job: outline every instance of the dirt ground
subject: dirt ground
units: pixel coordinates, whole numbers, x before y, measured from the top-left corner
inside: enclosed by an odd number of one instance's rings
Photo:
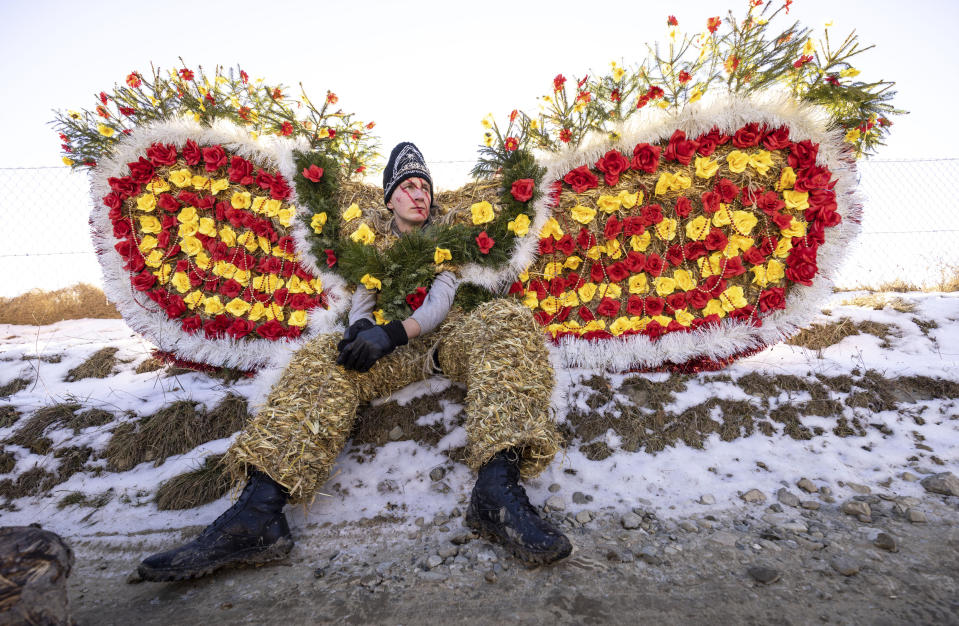
[[[562,522],[576,547],[570,559],[552,566],[528,570],[497,547],[467,534],[457,510],[426,522],[367,521],[358,524],[293,528],[297,545],[286,563],[254,569],[226,570],[211,578],[186,583],[128,583],[127,578],[141,557],[192,536],[199,528],[137,536],[95,536],[74,544],[78,564],[68,583],[73,614],[79,624],[286,623],[416,624],[421,623],[525,623],[838,624],[959,624],[959,497],[928,494],[920,503],[870,495],[849,499],[872,504],[868,519],[842,513],[843,502],[825,502],[818,510],[758,503],[731,510],[704,510],[702,517],[661,521],[652,510],[639,508],[627,513],[600,511],[581,523]],[[895,545],[877,546],[879,532],[889,535]],[[926,521],[911,521],[909,511],[921,510]]]

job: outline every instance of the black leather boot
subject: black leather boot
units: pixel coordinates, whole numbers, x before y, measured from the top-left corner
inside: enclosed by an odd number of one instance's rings
[[[516,452],[509,450],[498,453],[479,470],[466,517],[467,525],[489,540],[500,542],[520,559],[530,565],[537,565],[555,562],[568,556],[572,549],[570,541],[554,526],[540,517],[529,501],[526,492],[519,483],[519,456]]]
[[[237,501],[191,542],[176,548],[150,556],[139,565],[138,572],[143,579],[151,581],[168,581],[192,579],[208,575],[225,566],[237,564],[261,564],[283,558],[291,550],[293,543],[287,522],[282,510],[287,500],[286,491],[265,474],[254,470]]]

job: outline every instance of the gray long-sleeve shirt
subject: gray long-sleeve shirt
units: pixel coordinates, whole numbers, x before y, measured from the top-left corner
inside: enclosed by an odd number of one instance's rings
[[[421,327],[421,334],[429,333],[439,326],[446,318],[452,306],[459,282],[452,272],[445,271],[437,275],[430,288],[423,303],[411,316]],[[350,325],[363,318],[375,323],[372,313],[376,306],[376,291],[369,289],[362,285],[358,285],[353,295],[349,316]]]

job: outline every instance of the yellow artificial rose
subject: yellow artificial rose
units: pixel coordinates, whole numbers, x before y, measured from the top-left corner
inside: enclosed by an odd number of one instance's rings
[[[744,172],[750,161],[749,155],[738,150],[734,150],[727,155],[727,161],[730,171],[736,173]]]
[[[698,216],[686,224],[685,231],[687,238],[696,241],[701,241],[705,239],[709,232],[710,228],[710,220],[704,216]]]
[[[158,244],[158,240],[151,235],[147,235],[141,239],[139,246],[139,250],[144,253],[148,252],[154,249]]]
[[[715,314],[721,317],[725,317],[727,312],[723,309],[721,301],[717,299],[710,299],[707,304],[703,309],[702,313],[704,317]]]
[[[613,335],[618,336],[627,331],[627,330],[631,330],[632,325],[627,317],[619,317],[610,325],[609,330]]]
[[[618,284],[612,283],[601,283],[597,289],[597,293],[601,298],[606,297],[617,299],[622,295],[622,289]]]
[[[179,293],[184,293],[190,290],[191,286],[188,276],[185,272],[175,272],[170,283],[175,287]]]
[[[605,195],[601,195],[597,201],[597,205],[599,209],[608,214],[611,214],[617,211],[621,208],[621,202],[618,196]]]
[[[676,287],[676,281],[672,278],[664,276],[656,277],[653,282],[657,295],[662,296],[669,295],[675,291]]]
[[[590,223],[594,218],[596,214],[596,210],[582,205],[575,205],[570,211],[572,218],[576,221],[584,225]]]
[[[718,209],[714,214],[712,218],[713,226],[720,227],[726,226],[732,223],[732,213],[726,204],[720,204]]]
[[[185,168],[179,170],[171,171],[168,177],[170,182],[179,188],[184,188],[190,185],[192,181],[192,174],[190,170]]]
[[[146,212],[150,212],[154,210],[156,206],[156,197],[151,193],[147,193],[137,197],[137,208],[142,211]]]
[[[207,217],[199,218],[199,223],[198,232],[201,234],[212,237],[217,235],[216,227],[216,223],[214,219]]]
[[[258,246],[257,237],[252,231],[245,231],[238,236],[237,241],[238,245],[243,245],[250,253],[256,250]]]
[[[266,315],[266,307],[263,303],[259,302],[255,302],[252,306],[247,317],[251,321],[257,321]]]
[[[695,162],[695,173],[697,177],[707,179],[713,177],[718,170],[719,164],[716,160],[709,157],[696,157]]]
[[[571,307],[579,305],[579,300],[577,294],[573,291],[569,291],[562,293],[559,299],[562,307]]]
[[[781,263],[773,259],[767,263],[765,275],[766,280],[770,283],[774,283],[783,279],[785,266]]]
[[[655,225],[654,230],[659,238],[664,241],[670,241],[674,239],[676,235],[677,225],[677,220],[670,218],[664,218],[662,221]]]
[[[62,158],[62,162],[67,166],[72,166],[74,163],[74,161],[68,157],[64,156]]]
[[[652,318],[652,321],[655,321],[665,328],[673,319],[664,315],[657,315]]]
[[[788,228],[781,230],[781,235],[788,238],[799,237],[803,237],[806,233],[806,222],[798,220],[794,216]]]
[[[618,240],[612,239],[614,240],[608,240],[605,245],[605,251],[608,256],[613,259],[618,259],[623,256],[620,243]]]
[[[699,267],[701,276],[705,278],[720,273],[722,265],[722,255],[718,251],[707,257],[702,257],[696,260],[696,262]]]
[[[298,293],[304,293],[311,294],[312,290],[307,280],[301,280],[297,275],[292,275],[288,281],[287,286],[289,293],[293,294]]]
[[[639,252],[645,251],[649,245],[651,240],[651,235],[648,230],[641,235],[633,235],[630,239],[630,245],[633,250]]]
[[[278,276],[273,274],[268,274],[255,277],[253,280],[253,288],[266,293],[272,293],[283,286],[284,282],[285,281]]]
[[[184,301],[192,311],[203,299],[203,293],[200,291],[194,291],[184,297]]]
[[[318,277],[311,280],[311,285],[316,293],[322,293],[323,289],[322,279]]]
[[[269,239],[262,236],[257,236],[258,245],[259,249],[263,251],[264,253],[269,254],[271,253],[271,244]]]
[[[302,310],[294,310],[290,315],[287,323],[291,326],[303,327],[307,325],[308,320],[308,316],[306,311]]]
[[[601,319],[596,319],[583,326],[583,333],[587,332],[599,330],[605,330],[606,326],[605,320]]]
[[[226,278],[232,278],[237,268],[232,264],[225,260],[215,261],[212,272],[216,275]]]
[[[538,307],[538,303],[537,292],[534,290],[528,290],[525,295],[523,300],[523,304],[529,308],[534,309]]]
[[[573,270],[577,270],[580,265],[583,261],[579,256],[574,255],[567,258],[564,263],[564,268],[572,269]]]
[[[164,285],[170,281],[171,276],[173,269],[171,265],[167,264],[164,264],[160,266],[158,271],[154,273],[158,280],[161,285]]]
[[[241,285],[245,287],[249,285],[251,276],[251,272],[248,270],[243,270],[237,269],[236,273],[234,274],[233,279],[240,283]]]
[[[690,326],[695,317],[691,313],[684,309],[675,311],[674,315],[677,322],[686,327]]]
[[[758,222],[758,218],[751,212],[738,210],[740,211],[734,211],[732,215],[732,224],[737,233],[744,236],[749,234]]]
[[[327,221],[328,217],[326,211],[321,213],[316,213],[312,216],[311,221],[311,227],[316,234],[322,234],[323,228]]]
[[[681,191],[690,187],[692,182],[691,178],[682,173],[678,173],[662,172],[656,184],[655,191],[655,195],[662,195],[669,191]]]
[[[564,234],[563,230],[556,219],[551,217],[544,225],[540,233],[540,238],[544,238],[551,235],[554,239],[559,240]]]
[[[507,230],[512,232],[517,236],[521,237],[526,235],[529,231],[530,223],[529,217],[525,213],[520,213],[512,220],[507,223]]]
[[[748,302],[744,296],[744,292],[742,286],[736,285],[728,288],[721,294],[720,298],[723,308],[728,312],[747,306]]]
[[[750,165],[761,175],[765,176],[770,168],[773,166],[773,162],[771,158],[771,154],[765,150],[761,150],[751,156],[750,154],[749,161]]]
[[[801,192],[793,190],[785,190],[782,192],[787,209],[801,211],[803,211],[809,207],[808,198],[808,192]]]
[[[282,207],[282,203],[280,200],[269,198],[271,199],[266,199],[261,209],[264,214],[269,217],[275,217],[280,215]]]
[[[276,216],[281,225],[288,227],[292,225],[292,222],[295,215],[295,210],[292,208],[288,208],[284,209],[281,209]]]
[[[762,288],[767,286],[768,282],[766,267],[762,265],[757,265],[750,268],[754,275],[751,282],[756,285]]]
[[[242,192],[234,192],[231,197],[230,201],[231,205],[234,209],[248,209],[251,205],[251,193],[244,191]]]
[[[676,269],[673,274],[673,278],[676,284],[681,290],[686,291],[694,289],[697,283],[690,271],[683,269]]]
[[[236,236],[235,232],[231,227],[227,225],[219,230],[219,236],[222,242],[229,247],[234,247],[236,244]]]
[[[378,290],[382,288],[382,285],[380,280],[367,273],[362,277],[360,282],[369,290]]]
[[[221,191],[226,190],[229,186],[229,181],[225,178],[212,180],[210,190],[212,195],[217,195]]]
[[[210,179],[204,176],[200,175],[193,175],[191,178],[191,183],[194,188],[198,189],[202,189],[210,185]]]
[[[494,220],[495,216],[491,203],[487,201],[472,204],[470,210],[473,224],[478,225],[488,223]]]
[[[595,295],[597,290],[597,285],[594,283],[588,282],[585,283],[577,289],[577,293],[581,302],[583,303],[587,303],[591,301]]]
[[[450,249],[436,247],[434,251],[434,263],[438,265],[448,260],[452,260],[452,255]]]
[[[540,308],[549,314],[552,315],[558,312],[560,308],[560,304],[556,297],[550,296],[540,301]]]
[[[203,300],[204,313],[207,315],[218,315],[224,310],[224,306],[217,294],[213,296],[207,297]]]
[[[383,325],[389,322],[384,313],[382,309],[378,309],[373,312],[374,320],[377,325]]]
[[[195,208],[191,206],[187,206],[180,210],[177,217],[178,221],[182,223],[189,223],[198,221],[198,216],[197,212]]]
[[[787,257],[792,247],[792,240],[787,237],[782,237],[779,241],[772,255],[778,258],[783,258]]]
[[[266,307],[266,312],[267,318],[271,320],[284,321],[284,309],[279,303],[273,302]]]
[[[150,192],[150,193],[155,195],[170,190],[169,184],[164,180],[160,178],[155,178],[145,186],[146,191]]]
[[[148,233],[155,234],[159,233],[162,229],[160,221],[154,216],[149,215],[139,217],[140,227],[141,231]]]
[[[375,234],[366,223],[362,223],[356,231],[350,235],[350,239],[355,242],[361,243],[365,245],[372,245],[375,240]]]
[[[644,272],[639,274],[635,274],[629,277],[628,282],[628,291],[632,294],[645,294],[649,290],[647,276]]]
[[[205,270],[209,268],[212,262],[208,255],[202,250],[196,254],[195,260],[195,264],[200,268]]]
[[[349,207],[343,214],[342,217],[343,222],[348,222],[360,217],[362,213],[357,203],[352,203]]]
[[[240,298],[233,298],[225,307],[228,312],[235,317],[241,317],[249,311],[251,307],[250,303],[247,302]]]
[[[551,262],[547,263],[544,269],[544,276],[547,280],[561,274],[563,270],[563,262]]]
[[[159,249],[153,249],[144,259],[144,261],[147,266],[156,268],[160,266],[164,257],[164,252]]]
[[[178,236],[181,238],[189,237],[195,235],[198,231],[198,221],[192,221],[190,222],[181,223],[178,229]]]
[[[783,168],[778,184],[778,189],[781,190],[791,189],[794,185],[797,177],[795,172],[792,167],[786,166],[788,167]]]
[[[598,260],[605,251],[605,246],[593,246],[588,249],[586,254],[588,258],[594,260]]]
[[[632,208],[642,202],[643,193],[640,191],[633,193],[629,193],[625,190],[621,190],[618,195],[617,198],[623,208]]]

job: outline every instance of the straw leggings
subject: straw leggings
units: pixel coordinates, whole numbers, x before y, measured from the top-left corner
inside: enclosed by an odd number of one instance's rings
[[[455,309],[437,331],[414,339],[378,361],[366,374],[336,366],[338,335],[321,335],[308,342],[295,355],[265,402],[230,448],[227,459],[233,478],[243,482],[250,466],[263,471],[289,491],[291,502],[309,500],[329,477],[333,465],[351,433],[358,406],[431,376],[434,348],[443,374],[467,387],[466,403],[467,463],[476,470],[502,449],[516,448],[522,451],[521,470],[524,477],[534,476],[547,467],[558,449],[558,435],[548,413],[554,381],[542,330],[536,324],[528,308],[514,300],[500,299],[482,305],[467,314]]]

